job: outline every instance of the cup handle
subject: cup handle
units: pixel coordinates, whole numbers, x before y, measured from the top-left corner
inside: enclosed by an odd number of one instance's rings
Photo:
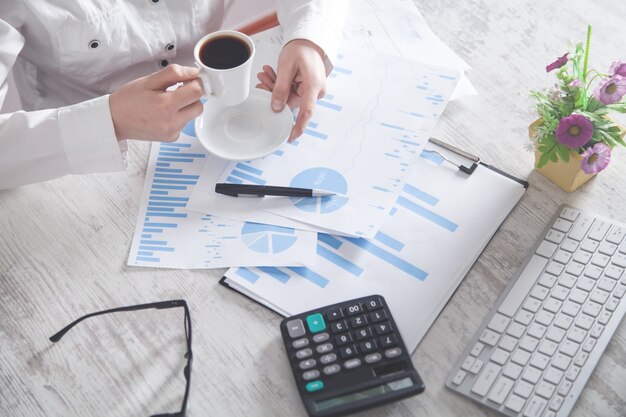
[[[201,66],[197,63],[195,63],[199,70],[199,77],[202,81],[203,90],[205,95],[208,96],[208,95],[215,96],[214,89],[212,85],[209,77],[203,71]],[[205,91],[208,89],[210,91]]]

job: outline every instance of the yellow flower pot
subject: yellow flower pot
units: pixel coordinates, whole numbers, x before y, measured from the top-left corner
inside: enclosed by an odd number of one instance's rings
[[[541,154],[535,150],[535,168],[541,173],[565,191],[572,192],[595,176],[597,174],[587,174],[579,168],[583,159],[579,154],[570,149],[570,158],[568,162],[564,162],[560,159],[556,162],[549,161],[547,164],[540,168],[537,167]],[[536,134],[536,128],[542,123],[542,119],[538,119],[529,126],[529,135],[532,140]],[[626,134],[626,130],[620,126],[622,138]]]

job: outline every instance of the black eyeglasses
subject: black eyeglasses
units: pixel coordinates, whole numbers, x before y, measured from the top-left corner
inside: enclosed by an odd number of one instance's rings
[[[150,417],[186,417],[188,413],[188,399],[190,386],[192,359],[192,330],[189,310],[185,300],[172,300],[165,301],[110,309],[92,313],[83,316],[71,323],[49,338],[50,341],[56,343],[73,327],[80,322],[90,317],[111,313],[129,311],[134,311],[153,308],[158,309],[164,309],[180,307],[184,307],[184,321],[187,350],[185,356],[187,363],[184,369],[184,376],[186,380],[186,386],[182,406],[180,412],[158,414]]]

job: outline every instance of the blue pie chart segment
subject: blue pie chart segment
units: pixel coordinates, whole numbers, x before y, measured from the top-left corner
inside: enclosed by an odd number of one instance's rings
[[[315,167],[303,171],[295,176],[290,184],[291,187],[308,188],[334,192],[346,195],[348,187],[345,178],[337,171],[329,168],[319,167]],[[290,199],[296,207],[304,211],[315,213],[325,214],[333,212],[339,209],[349,201],[347,197],[335,195],[337,196],[310,198],[312,197],[296,198],[294,197]]]
[[[263,253],[279,253],[284,251],[291,247],[296,241],[295,230],[291,228],[247,222],[244,225],[241,232],[243,243],[250,249],[256,252]]]
[[[189,136],[196,137],[195,126],[195,119],[190,121],[185,125],[185,126],[182,131],[187,135]]]

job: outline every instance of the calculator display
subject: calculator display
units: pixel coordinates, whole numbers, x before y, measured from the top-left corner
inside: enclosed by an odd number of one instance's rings
[[[361,391],[348,394],[321,401],[314,402],[314,405],[317,411],[321,411],[362,400],[375,397],[394,391],[410,387],[414,385],[412,380],[408,377],[399,380],[390,382],[380,385],[365,389]]]

